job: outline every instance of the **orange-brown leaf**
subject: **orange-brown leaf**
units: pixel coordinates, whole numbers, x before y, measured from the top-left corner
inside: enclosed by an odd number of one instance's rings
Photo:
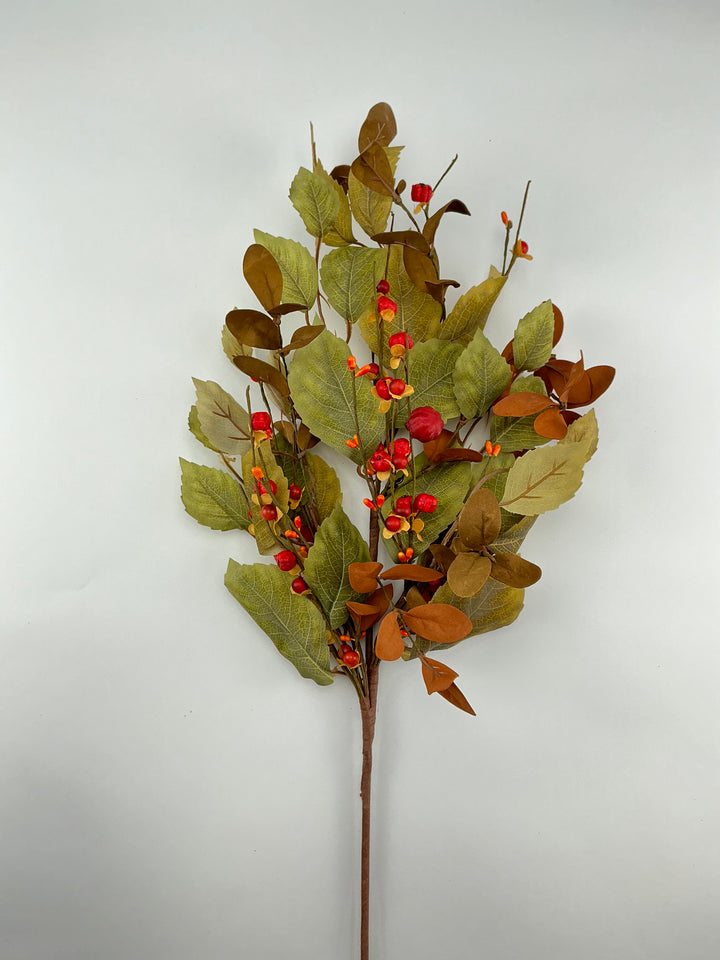
[[[459,674],[446,665],[429,657],[421,656],[422,675],[427,689],[428,694],[445,690],[452,685],[453,681],[458,677]]]
[[[441,575],[438,571],[421,565],[405,564],[398,564],[384,571],[381,575],[381,579],[386,580],[407,580],[421,582],[431,582],[438,579]]]
[[[447,448],[453,436],[452,430],[443,429],[439,436],[433,440],[423,444],[423,448],[425,455],[429,460],[434,462],[439,454]]]
[[[553,348],[557,345],[562,335],[564,327],[564,321],[562,313],[558,307],[554,304],[552,305],[554,316],[554,328],[552,344]]]
[[[553,406],[537,415],[533,423],[533,430],[540,436],[551,439],[560,439],[564,438],[567,432],[567,425],[560,411],[557,407]]]
[[[613,381],[616,372],[614,367],[606,365],[599,365],[588,369],[587,374],[592,384],[590,404],[594,402],[606,391]]]
[[[359,602],[360,601],[346,601],[346,605],[349,611],[359,617],[370,615],[377,613],[379,609],[378,607],[372,604]]]
[[[492,578],[511,587],[522,588],[530,586],[539,580],[542,572],[539,566],[513,553],[498,553],[494,555],[491,574]]]
[[[472,628],[472,621],[461,611],[450,604],[432,603],[403,613],[403,618],[407,627],[417,635],[436,643],[451,643],[459,641],[466,636]]]
[[[388,584],[374,591],[368,598],[368,605],[374,607],[376,612],[371,614],[366,614],[361,617],[359,626],[361,631],[367,630],[381,619],[389,608],[392,597],[392,587]]]
[[[382,569],[382,564],[378,562],[359,562],[348,565],[348,572],[350,584],[353,589],[359,593],[371,593],[377,589],[377,579],[378,575]]]
[[[493,411],[496,415],[518,417],[530,415],[550,407],[552,401],[545,396],[534,392],[517,391],[494,403]]]
[[[437,691],[441,696],[457,708],[474,716],[476,715],[473,709],[458,687],[453,683],[451,686],[444,690]]]
[[[375,653],[378,658],[385,661],[394,661],[401,657],[405,648],[403,637],[400,630],[397,611],[390,611],[383,619],[378,630],[375,645]]]

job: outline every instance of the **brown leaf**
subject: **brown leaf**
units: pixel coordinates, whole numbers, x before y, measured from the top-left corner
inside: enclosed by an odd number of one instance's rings
[[[279,370],[266,362],[252,357],[237,357],[232,361],[240,370],[252,378],[261,382],[269,384],[282,397],[286,398],[290,396],[290,390],[287,380]]]
[[[388,146],[398,133],[394,115],[391,106],[383,101],[372,106],[361,128],[358,139],[358,148],[361,154],[374,145]]]
[[[268,309],[268,313],[274,318],[278,318],[296,312],[308,313],[307,307],[303,304],[293,303],[282,303]]]
[[[445,279],[436,282],[426,281],[425,286],[428,293],[439,303],[444,303],[446,292],[449,287],[458,288],[461,284],[455,280]]]
[[[429,243],[433,244],[436,231],[444,214],[452,212],[470,216],[470,213],[465,204],[461,201],[457,199],[453,199],[435,212],[426,222],[423,227],[423,234]]]
[[[454,552],[448,547],[442,544],[432,544],[429,549],[435,561],[440,567],[443,573],[446,573],[450,566],[454,561],[456,556]]]
[[[513,553],[496,553],[493,560],[491,574],[492,578],[511,587],[522,588],[530,586],[539,580],[542,572],[540,567]]]
[[[375,654],[380,660],[391,661],[399,659],[403,654],[405,646],[398,622],[398,611],[391,611],[383,618],[378,630],[375,645]]]
[[[302,348],[312,342],[325,328],[322,324],[308,326],[302,326],[295,330],[290,341],[280,352],[284,355],[294,350]]]
[[[452,430],[443,429],[439,436],[433,440],[423,444],[423,448],[425,455],[429,460],[434,462],[438,454],[447,448],[453,436]]]
[[[451,448],[440,452],[433,458],[434,462],[440,463],[445,462],[461,461],[480,462],[484,460],[485,456],[482,452],[463,448]]]
[[[472,623],[468,617],[457,608],[448,604],[432,603],[403,613],[403,618],[407,627],[419,636],[437,643],[451,643],[460,640],[466,636],[472,628]]]
[[[378,607],[372,604],[357,602],[359,601],[346,601],[346,606],[351,613],[356,614],[358,618],[364,616],[372,615],[378,612]]]
[[[356,178],[371,190],[382,195],[394,197],[395,193],[393,186],[394,178],[390,162],[382,147],[377,145],[370,147],[359,156],[352,164],[351,171]]]
[[[553,406],[537,415],[533,423],[533,430],[540,436],[551,439],[560,439],[564,438],[567,432],[567,425],[560,410],[557,407]]]
[[[554,303],[552,305],[554,316],[554,327],[552,344],[553,349],[559,341],[562,335],[564,327],[564,321],[562,313]]]
[[[420,582],[431,582],[440,578],[440,573],[436,570],[425,566],[410,564],[399,564],[384,571],[381,575],[381,579],[386,580],[406,580]]]
[[[374,591],[368,598],[368,605],[373,606],[377,611],[373,614],[363,615],[360,622],[360,630],[367,630],[382,618],[388,609],[392,598],[392,587],[388,584]]]
[[[378,585],[377,580],[378,575],[382,569],[382,563],[369,561],[352,563],[348,567],[348,572],[350,584],[353,589],[359,593],[367,594],[376,590]]]
[[[492,562],[488,557],[481,556],[477,553],[468,552],[459,554],[448,571],[447,582],[453,593],[460,597],[466,598],[474,596],[480,591],[491,574]]]
[[[552,405],[552,401],[546,396],[533,392],[518,391],[510,394],[494,404],[493,411],[496,415],[518,417],[538,413]]]
[[[491,489],[487,487],[482,487],[473,492],[466,502],[458,518],[458,530],[459,536],[464,545],[476,550],[492,543],[498,536],[501,526],[502,518],[499,504]]]
[[[430,248],[428,243],[422,234],[412,230],[406,230],[402,231],[392,231],[380,233],[371,237],[372,240],[380,244],[400,244],[405,246],[409,246],[427,254]]]
[[[458,677],[458,673],[443,663],[427,657],[421,656],[422,675],[427,689],[428,694],[445,690],[451,686],[454,680]]]
[[[281,302],[282,297],[283,283],[281,270],[275,259],[267,249],[259,244],[253,244],[248,247],[243,260],[243,273],[248,284],[264,309],[269,310]]]
[[[457,686],[454,683],[445,690],[438,690],[439,695],[461,710],[475,716],[475,712],[465,697]]]
[[[334,167],[330,172],[330,176],[340,185],[346,195],[348,192],[348,187],[350,168],[349,164],[342,164]]]
[[[434,263],[428,255],[410,246],[404,246],[403,251],[403,263],[407,274],[414,286],[423,292],[427,292],[426,282],[436,283],[438,278],[437,271]]]
[[[319,442],[319,438],[315,437],[304,423],[300,423],[297,429],[297,442],[299,450],[303,451],[311,448]]]
[[[235,338],[241,343],[248,346],[271,350],[279,349],[281,345],[281,336],[279,328],[269,316],[258,311],[247,309],[234,309],[226,315],[225,322],[228,328]]]

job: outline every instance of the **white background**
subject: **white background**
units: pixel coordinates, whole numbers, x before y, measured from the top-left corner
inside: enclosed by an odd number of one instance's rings
[[[566,313],[565,355],[618,366],[616,383],[597,405],[602,440],[578,498],[536,524],[524,552],[545,570],[513,627],[467,642],[446,655],[478,715],[475,720],[426,695],[415,663],[383,667],[376,747],[373,841],[373,960],[618,960],[711,960],[718,955],[719,656],[715,622],[717,502],[718,202],[718,8],[714,2],[460,4],[406,3],[76,2],[3,4],[0,43],[0,312],[2,327],[1,819],[0,956],[5,960],[218,960],[241,958],[352,960],[358,934],[360,724],[350,685],[321,688],[299,678],[222,587],[227,558],[255,560],[246,535],[213,533],[188,518],[180,504],[178,456],[213,464],[185,429],[194,375],[240,391],[242,379],[222,354],[218,336],[228,308],[255,305],[240,270],[253,227],[302,239],[302,227],[286,196],[293,175],[309,158],[308,120],[327,168],[352,159],[357,130],[371,104],[387,99],[396,111],[407,182],[435,180],[455,151],[461,154],[443,195],[462,197],[474,216],[446,218],[438,238],[447,272],[470,286],[499,258],[501,208],[516,216],[526,178],[533,180],[525,230],[535,260],[519,264],[487,330],[500,346],[520,315],[550,296]]]

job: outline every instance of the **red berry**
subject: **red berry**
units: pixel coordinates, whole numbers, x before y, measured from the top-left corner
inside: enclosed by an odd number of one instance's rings
[[[300,529],[301,535],[308,544],[311,545],[314,543],[314,536],[312,530],[307,526],[302,525]]]
[[[382,400],[390,400],[390,393],[388,385],[387,378],[384,379],[380,379],[375,382],[375,388],[378,395]]]
[[[391,348],[394,346],[400,345],[410,350],[413,346],[412,338],[407,336],[406,332],[402,331],[392,334],[388,339],[388,344]]]
[[[268,412],[260,412],[252,413],[252,417],[251,421],[253,430],[259,430],[263,431],[269,429],[271,426],[271,418]]]
[[[407,466],[408,462],[408,458],[405,456],[397,454],[392,455],[392,463],[395,468],[399,470],[404,470]]]
[[[270,490],[273,495],[277,492],[277,484],[273,480],[268,478],[268,482]],[[261,496],[268,493],[267,489],[262,482],[258,482],[258,491]]]
[[[297,594],[301,594],[308,590],[308,586],[305,580],[300,576],[298,576],[292,581],[291,586],[292,591]]]
[[[302,489],[296,484],[291,484],[288,491],[289,498],[296,501],[301,499],[302,495]]]
[[[425,204],[429,202],[433,193],[432,188],[430,185],[422,183],[412,185],[411,190],[411,198],[413,202]]]
[[[370,463],[374,470],[381,473],[392,471],[392,464],[390,460],[387,456],[380,454],[374,454],[370,459]]]
[[[404,392],[406,387],[405,383],[402,379],[396,378],[391,381],[389,388],[390,393],[397,397],[401,396]]]
[[[293,569],[298,564],[295,556],[290,550],[284,550],[276,554],[274,558],[277,565],[281,570],[286,572]]]
[[[402,518],[399,516],[391,515],[386,518],[385,523],[387,529],[394,533],[400,530],[402,523]]]
[[[414,503],[415,512],[432,513],[435,511],[438,502],[435,496],[425,493],[421,493],[416,496]]]
[[[261,518],[269,522],[274,521],[277,517],[277,508],[272,504],[271,504],[261,506]]]
[[[402,517],[409,517],[412,512],[412,496],[402,496],[397,499],[394,508],[394,513]]]
[[[379,313],[382,314],[387,311],[394,315],[397,311],[397,304],[390,298],[386,296],[379,296],[377,303],[377,308]]]
[[[351,649],[343,652],[343,661],[345,665],[351,668],[357,667],[360,661],[359,654],[354,650]]]
[[[414,409],[404,425],[412,437],[424,443],[428,442],[438,437],[444,428],[444,423],[439,412],[428,405]]]
[[[384,279],[381,279],[376,286],[376,290],[378,294],[385,295],[389,292],[390,287],[388,281]]]
[[[411,449],[410,441],[402,437],[394,440],[392,447],[393,453],[399,455],[407,457],[409,456]]]
[[[368,364],[368,373],[375,377],[379,374],[379,368],[378,364],[373,362],[373,363]]]

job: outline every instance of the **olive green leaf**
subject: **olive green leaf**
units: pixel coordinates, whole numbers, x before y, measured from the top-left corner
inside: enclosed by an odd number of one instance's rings
[[[493,545],[493,550],[516,553],[522,545],[528,533],[534,524],[537,518],[536,516],[527,516],[519,517],[512,515],[513,522],[506,531],[501,530],[500,536],[495,541]]]
[[[484,415],[491,405],[503,392],[511,381],[512,373],[508,364],[479,328],[457,359],[454,370],[454,389],[460,410],[467,419]]]
[[[339,211],[339,198],[333,186],[332,178],[312,172],[301,166],[289,189],[289,198],[302,219],[308,232],[316,238],[321,238],[334,227]]]
[[[415,344],[408,358],[409,370],[409,378],[415,390],[410,399],[411,409],[423,406],[431,406],[439,412],[444,421],[458,417],[460,412],[454,390],[454,367],[462,350],[461,345],[434,339]]]
[[[442,306],[428,294],[419,290],[412,282],[406,272],[403,259],[403,247],[397,243],[390,247],[388,262],[387,277],[390,288],[389,295],[397,305],[397,314],[394,320],[387,324],[381,324],[382,332],[386,338],[394,332],[405,331],[416,343],[436,337],[439,329]],[[378,354],[378,324],[373,315],[372,321],[361,317],[358,326],[363,338],[374,353]]]
[[[598,441],[598,426],[594,409],[590,409],[587,413],[569,425],[567,434],[562,443],[567,444],[574,443],[580,445],[584,452],[585,463],[589,461],[597,449]]]
[[[193,463],[180,458],[181,471],[182,475],[181,498],[188,514],[201,524],[215,530],[245,529],[249,526],[248,503],[237,480],[224,471]]]
[[[316,175],[330,184],[338,197],[338,210],[333,226],[323,234],[322,239],[326,245],[337,247],[355,242],[353,234],[351,213],[348,198],[341,185],[329,174],[325,170],[319,160],[315,162],[313,170]]]
[[[320,266],[320,274],[323,290],[334,310],[347,321],[354,323],[368,308],[376,294],[376,285],[383,275],[385,264],[385,252],[379,249],[345,246],[331,251],[324,257]]]
[[[372,190],[364,184],[351,172],[349,176],[348,187],[348,197],[352,213],[356,221],[366,234],[371,237],[384,231],[388,220],[393,201],[390,196],[384,196]],[[402,147],[398,146],[391,147],[383,146],[382,148],[387,156],[393,176]]]
[[[489,277],[481,283],[468,289],[457,301],[451,312],[441,326],[438,336],[441,340],[450,340],[466,346],[478,330],[483,330],[492,308],[505,284],[506,276],[499,275]]]
[[[327,685],[333,682],[330,666],[330,658],[323,615],[308,597],[294,594],[290,588],[290,578],[275,566],[261,563],[242,565],[230,559],[225,577],[225,585],[232,595],[273,642],[281,654],[289,660],[303,677],[313,680],[320,685]]]
[[[303,491],[302,505],[314,504],[320,522],[328,517],[336,505],[342,502],[342,493],[339,480],[334,469],[319,456],[307,452],[302,458],[282,457],[283,468],[289,483],[296,483]]]
[[[188,417],[188,426],[191,433],[207,448],[214,452],[219,452],[216,447],[212,444],[204,434],[201,429],[196,405],[192,405]]]
[[[254,235],[256,242],[265,247],[274,257],[281,269],[283,280],[282,302],[303,304],[309,311],[316,299],[318,282],[316,265],[310,251],[301,244],[289,239],[273,236],[256,229]]]
[[[513,360],[516,370],[534,370],[544,365],[550,357],[552,351],[555,317],[551,301],[546,300],[527,314],[519,321],[513,338]]]
[[[480,591],[487,581],[491,571],[492,563],[488,557],[484,557],[474,552],[465,552],[459,554],[450,567],[447,577],[447,582],[450,588],[456,596],[464,598],[472,597]]]
[[[471,470],[471,490],[475,488],[480,481],[487,476],[488,478],[483,485],[492,491],[498,501],[502,499],[508,471],[515,461],[515,457],[510,453],[501,452],[497,457],[484,457],[480,463],[473,464]]]
[[[365,377],[355,378],[346,363],[350,352],[347,344],[325,329],[314,341],[295,354],[290,366],[289,382],[297,412],[312,433],[329,446],[358,463],[362,462],[364,450],[368,458],[385,436],[385,419],[379,410],[378,401],[371,395],[371,386]],[[348,447],[346,442],[361,428],[361,446],[354,449]]]
[[[499,534],[501,525],[501,511],[497,500],[491,490],[484,486],[471,494],[460,513],[458,519],[458,533],[463,544],[473,550],[479,550],[484,546],[492,544]]]
[[[346,602],[361,599],[363,595],[356,592],[350,585],[348,567],[350,563],[369,562],[370,556],[366,542],[338,504],[327,519],[322,522],[310,548],[303,572],[303,576],[324,610],[332,629],[339,627],[348,619]]]
[[[424,521],[424,528],[421,533],[422,544],[425,548],[435,541],[455,520],[461,508],[468,489],[470,473],[470,464],[465,461],[438,465],[425,473],[419,473],[413,488],[412,477],[395,487],[395,498],[414,494],[427,493],[437,498],[438,503],[434,513],[417,515]],[[410,544],[408,533],[400,533],[398,537],[403,549]],[[384,515],[391,513],[393,504],[388,497],[382,509]],[[412,539],[414,549],[418,549],[417,536]]]
[[[556,508],[574,496],[581,485],[584,465],[586,461],[587,447],[585,443],[562,440],[552,447],[530,450],[516,461],[509,473],[501,505],[515,514],[536,515]]]
[[[249,416],[242,406],[214,381],[203,381],[193,378],[196,389],[198,422],[202,434],[218,451],[231,456],[241,455],[250,448],[251,441]]]

